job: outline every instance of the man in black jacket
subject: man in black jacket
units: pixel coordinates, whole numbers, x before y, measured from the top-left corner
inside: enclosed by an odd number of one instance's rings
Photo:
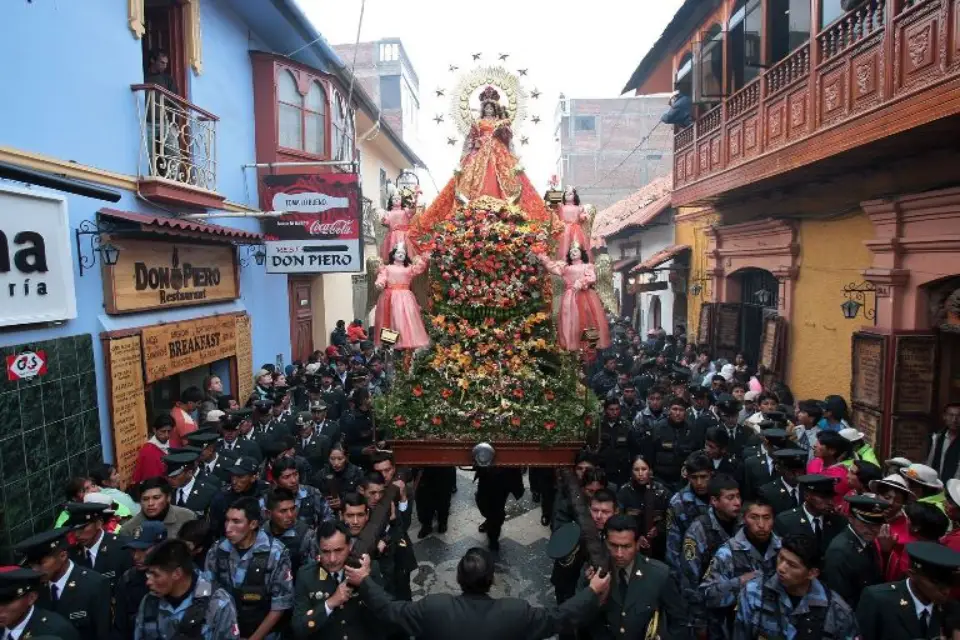
[[[395,601],[369,577],[371,559],[364,554],[360,568],[346,567],[347,582],[358,589],[364,602],[374,615],[399,626],[408,634],[426,640],[457,638],[461,640],[487,640],[491,638],[548,638],[563,630],[570,630],[589,621],[597,612],[609,589],[611,576],[593,575],[588,587],[557,608],[548,609],[531,606],[527,601],[517,598],[491,598],[488,594],[494,579],[494,561],[488,551],[472,547],[458,563],[457,581],[463,591],[463,595],[431,594],[415,602]]]

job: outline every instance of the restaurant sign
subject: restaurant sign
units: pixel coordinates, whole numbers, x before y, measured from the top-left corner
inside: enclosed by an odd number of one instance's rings
[[[147,327],[143,328],[142,335],[144,366],[146,373],[145,380],[147,384],[166,377],[213,362],[235,356],[237,350],[236,327],[235,315],[219,315],[194,320]]]
[[[119,250],[119,258],[116,266],[104,266],[105,305],[108,313],[117,314],[164,308],[179,307],[232,300],[239,297],[239,284],[235,248],[231,245],[205,245],[117,238],[111,241]]]
[[[264,230],[269,239],[266,243],[267,273],[313,273],[362,272],[362,206],[357,174],[324,174],[267,175],[262,178],[261,189],[262,206],[265,210],[286,212],[282,215],[264,220]]]

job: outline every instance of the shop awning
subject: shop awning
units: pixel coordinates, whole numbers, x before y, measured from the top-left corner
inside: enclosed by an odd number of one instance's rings
[[[612,269],[614,272],[618,272],[630,269],[640,261],[636,256],[631,258],[627,258],[616,262],[612,265]]]
[[[122,230],[131,230],[145,233],[184,237],[221,243],[240,244],[258,244],[264,241],[263,234],[217,225],[204,224],[176,218],[104,208],[98,211],[100,219],[115,224]]]
[[[673,245],[658,252],[632,269],[630,273],[634,273],[653,270],[668,261],[674,258],[684,251],[690,251],[690,245]]]

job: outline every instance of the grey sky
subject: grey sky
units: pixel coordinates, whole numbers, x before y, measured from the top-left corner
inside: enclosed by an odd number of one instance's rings
[[[459,158],[460,144],[449,146],[446,138],[457,135],[448,115],[449,97],[437,98],[434,92],[438,87],[452,89],[459,77],[447,70],[452,63],[460,67],[458,74],[475,65],[470,54],[483,52],[481,63],[496,63],[498,53],[510,53],[506,66],[512,70],[529,67],[529,75],[523,84],[528,91],[535,87],[544,93],[539,100],[530,102],[529,115],[539,115],[542,120],[537,126],[527,120],[515,134],[515,145],[530,178],[540,193],[555,170],[554,114],[561,91],[569,97],[616,97],[641,59],[665,27],[682,0],[519,0],[490,2],[454,0],[367,0],[360,41],[370,41],[385,37],[400,37],[420,79],[421,107],[418,139],[411,143],[429,166],[439,188],[450,178]],[[331,44],[354,43],[361,0],[298,0],[300,5]],[[443,112],[446,122],[436,126],[431,117]],[[529,146],[519,146],[520,136],[529,136]]]

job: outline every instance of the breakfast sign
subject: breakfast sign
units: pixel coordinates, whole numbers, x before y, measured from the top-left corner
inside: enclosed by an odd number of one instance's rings
[[[239,284],[236,251],[234,246],[189,244],[185,243],[126,239],[119,238],[110,241],[120,250],[117,265],[104,267],[104,296],[107,313],[118,314],[234,300],[239,297]]]
[[[237,351],[236,320],[233,314],[212,316],[189,321],[144,327],[141,334],[145,369],[145,382],[149,384],[160,379],[213,362],[235,356]]]

